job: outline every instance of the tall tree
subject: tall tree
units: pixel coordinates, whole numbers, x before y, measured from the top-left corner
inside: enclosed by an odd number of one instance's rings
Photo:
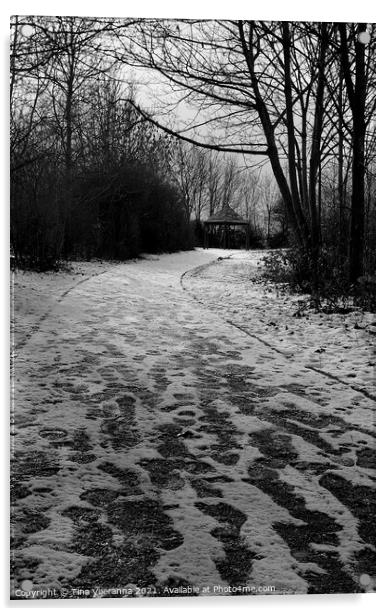
[[[352,189],[351,212],[350,261],[350,279],[355,284],[364,271],[364,236],[365,214],[365,170],[366,106],[367,92],[366,45],[369,41],[366,35],[367,23],[361,23],[349,26],[350,36],[347,31],[347,24],[339,24],[341,64],[352,116]],[[354,48],[354,53],[349,48],[349,40]],[[353,78],[352,63],[354,67],[355,80]]]

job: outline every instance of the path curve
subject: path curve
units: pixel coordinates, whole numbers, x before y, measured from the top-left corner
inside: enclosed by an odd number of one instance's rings
[[[114,588],[129,588],[129,596],[159,593],[167,596],[176,589],[189,587],[194,594],[239,594],[245,584],[253,594],[320,592],[366,592],[374,585],[374,450],[372,402],[343,384],[293,363],[226,322],[183,292],[180,279],[185,270],[208,264],[217,254],[199,251],[125,264],[71,289],[41,323],[15,359],[12,496],[14,593],[29,579],[36,589],[50,589],[66,597],[95,588],[98,595],[113,596]]]
[[[376,396],[366,390],[364,387],[360,387],[348,382],[325,370],[320,369],[304,363],[304,367],[320,374],[354,390],[371,400],[376,401]],[[209,308],[208,304],[204,301],[200,295],[190,290],[185,284],[185,279],[190,276],[198,276],[207,270],[212,264],[208,263],[188,270],[182,274],[180,279],[183,290],[191,296],[197,302],[207,308]],[[255,334],[248,329],[233,321],[222,316],[222,318],[225,322],[241,331],[248,336],[253,338],[282,356],[287,357],[287,354],[260,336]],[[226,260],[230,259],[231,254],[224,258]]]

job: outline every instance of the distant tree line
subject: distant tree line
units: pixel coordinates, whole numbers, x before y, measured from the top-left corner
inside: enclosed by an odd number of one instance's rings
[[[115,78],[116,60],[107,57],[102,49],[102,38],[111,28],[110,24],[70,17],[46,18],[22,18],[14,17],[11,26],[11,241],[14,260],[18,266],[45,269],[53,267],[61,259],[98,257],[113,259],[128,259],[143,251],[156,252],[186,249],[193,247],[193,240],[183,196],[169,171],[171,139],[143,119],[129,102],[134,95],[132,85],[122,84]]]
[[[288,226],[286,217],[282,215],[282,210],[276,185],[272,177],[262,173],[258,167],[254,168],[242,164],[237,156],[201,148],[177,139],[171,150],[171,169],[174,180],[183,197],[188,220],[193,221],[195,230],[201,229],[201,221],[227,206],[231,208],[251,224],[251,246],[256,247],[267,247],[273,245],[282,245],[288,242]],[[202,244],[201,235],[196,233],[196,240]]]

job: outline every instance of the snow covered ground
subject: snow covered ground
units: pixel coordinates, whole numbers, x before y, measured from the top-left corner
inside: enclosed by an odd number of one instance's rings
[[[256,285],[252,281],[257,273],[263,270],[263,256],[270,251],[232,252],[228,251],[229,259],[217,262],[212,266],[201,271],[191,272],[184,279],[184,286],[206,305],[210,305],[225,318],[234,322],[296,362],[324,371],[375,396],[375,351],[376,315],[368,312],[354,311],[344,314],[326,314],[308,310],[298,310],[306,300],[306,296],[294,295],[281,289],[282,285],[276,285],[265,280]]]
[[[107,263],[79,264],[70,274],[14,274],[15,331],[12,488],[13,546],[13,597],[22,598],[92,596],[128,596],[186,594],[259,594],[319,592],[372,592],[375,581],[374,522],[375,432],[373,315],[292,317],[293,299],[250,282],[260,253],[200,250],[112,265]]]
[[[45,273],[18,270],[11,273],[11,293],[13,300],[11,307],[11,330],[15,346],[18,347],[26,341],[39,326],[40,322],[51,310],[70,290],[94,276],[114,266],[106,262],[96,260],[88,262],[75,262],[65,270],[57,272]]]

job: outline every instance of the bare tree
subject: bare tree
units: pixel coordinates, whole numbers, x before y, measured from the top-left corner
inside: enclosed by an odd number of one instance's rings
[[[352,116],[352,196],[351,219],[350,258],[350,274],[351,280],[354,284],[364,272],[364,236],[365,214],[365,146],[367,125],[370,120],[366,118],[366,109],[368,94],[369,73],[371,64],[368,53],[368,64],[366,60],[366,37],[367,23],[360,23],[356,25],[351,25],[347,34],[347,24],[339,24],[341,64]],[[350,51],[349,44],[350,38],[354,52]],[[356,75],[353,81],[353,71]]]
[[[238,194],[242,184],[240,174],[238,167],[233,159],[229,158],[224,165],[223,176],[222,175],[221,204],[222,208],[235,206]]]
[[[269,244],[271,233],[271,227],[273,214],[276,204],[278,197],[278,193],[277,189],[276,184],[271,177],[265,177],[261,183],[260,192],[260,197],[261,205],[265,213],[264,222],[265,220],[265,230],[266,240]]]
[[[173,145],[171,157],[173,162],[172,171],[174,178],[180,189],[184,201],[188,222],[193,215],[199,221],[205,205],[205,197],[207,180],[208,166],[205,152],[193,146],[178,141]]]
[[[193,124],[187,120],[186,125],[169,126],[157,117],[140,109],[155,125],[192,143],[210,149],[267,157],[298,242],[311,258],[314,275],[314,291],[317,296],[317,273],[321,235],[322,195],[322,172],[327,173],[329,161],[340,147],[340,202],[343,210],[344,158],[351,146],[347,142],[347,126],[351,121],[345,101],[352,99],[350,82],[354,62],[358,85],[366,76],[360,48],[352,37],[342,37],[345,26],[341,26],[340,41],[336,40],[334,24],[322,23],[239,21],[170,21],[144,20],[133,26],[131,39],[123,32],[124,51],[122,61],[131,65],[140,65],[157,72],[173,88],[172,107],[178,97],[199,109]],[[361,259],[359,219],[363,218],[357,196],[361,191],[358,181],[358,167],[364,167],[356,154],[353,158],[353,191],[356,201],[352,217],[351,263],[354,270]],[[355,118],[355,138],[363,141],[363,128]],[[333,108],[339,106],[339,127]],[[362,31],[365,25],[352,28]]]
[[[207,161],[207,181],[208,209],[210,217],[216,210],[221,200],[221,189],[222,167],[220,157],[217,152],[208,152]]]

